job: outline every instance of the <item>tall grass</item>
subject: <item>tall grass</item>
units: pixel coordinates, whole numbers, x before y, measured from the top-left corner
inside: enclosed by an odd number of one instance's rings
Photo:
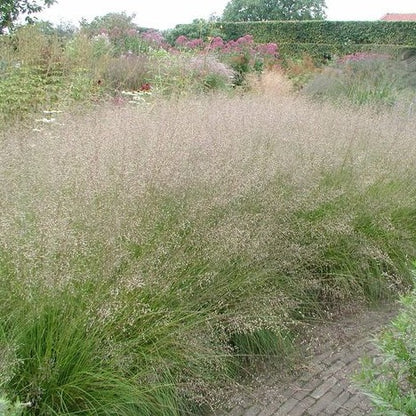
[[[410,59],[402,60],[396,57],[378,53],[361,52],[344,56],[325,68],[319,73],[312,77],[305,87],[304,92],[315,98],[328,100],[343,105],[346,101],[358,105],[370,105],[376,107],[392,107],[409,106],[414,100],[414,88],[416,84],[415,69]]]
[[[0,389],[12,401],[27,403],[26,414],[173,415],[201,412],[200,405],[212,403],[215,389],[242,364],[239,356],[272,354],[284,361],[293,337],[301,332],[301,322],[326,316],[350,303],[378,301],[407,288],[411,282],[407,263],[416,255],[415,174],[414,121],[395,115],[334,108],[276,95],[229,97],[215,96],[162,101],[135,108],[106,106],[82,114],[62,115],[57,124],[41,129],[2,132],[0,142],[0,339]]]

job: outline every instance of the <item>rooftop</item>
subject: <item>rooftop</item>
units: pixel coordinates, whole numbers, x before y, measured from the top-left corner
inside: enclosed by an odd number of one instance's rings
[[[383,16],[380,20],[387,21],[416,21],[416,13],[403,13],[405,14],[399,13],[387,13],[387,14]]]

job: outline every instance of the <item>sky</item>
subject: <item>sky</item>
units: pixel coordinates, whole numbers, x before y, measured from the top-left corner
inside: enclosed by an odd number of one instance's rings
[[[172,28],[181,23],[189,23],[196,18],[208,18],[213,14],[220,16],[229,0],[118,0],[114,1],[100,0],[59,0],[54,5],[37,15],[38,19],[48,20],[54,23],[69,22],[76,24],[84,17],[90,22],[94,17],[104,15],[111,12],[125,12],[130,15],[134,13],[137,17],[133,20],[140,26],[153,28],[162,30]],[[416,0],[326,0],[327,10],[327,16],[329,20],[377,20],[387,13],[416,13]]]

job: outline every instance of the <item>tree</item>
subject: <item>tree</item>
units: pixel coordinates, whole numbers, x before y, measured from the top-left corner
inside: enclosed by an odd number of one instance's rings
[[[103,31],[110,32],[116,30],[122,33],[132,30],[137,31],[139,28],[133,21],[135,17],[135,14],[129,15],[125,12],[117,13],[113,12],[107,14],[103,16],[98,16],[94,18],[91,22],[87,22],[85,19],[80,22],[81,29],[90,34],[96,35]]]
[[[208,20],[202,19],[194,19],[191,24],[179,24],[175,26],[175,28],[167,30],[164,34],[166,39],[169,44],[174,45],[176,40],[180,36],[185,36],[190,39],[196,39],[200,38],[205,40],[209,37],[223,36],[223,34],[219,28],[214,24],[217,20],[217,18],[213,17]]]
[[[42,1],[34,0],[0,0],[0,33],[4,32],[4,29],[13,27],[14,23],[21,14],[26,15],[26,22],[32,22],[33,20],[30,15],[34,13],[40,12],[44,7],[48,7],[57,1],[55,0],[40,0]]]
[[[254,21],[277,20],[321,20],[326,17],[325,12],[326,7],[325,0],[231,0],[225,7],[222,18],[223,21]]]

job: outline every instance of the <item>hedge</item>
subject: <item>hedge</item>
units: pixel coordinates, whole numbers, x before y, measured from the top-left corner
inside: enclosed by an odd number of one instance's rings
[[[217,24],[227,39],[236,38],[248,33],[252,35],[256,42],[297,43],[332,44],[342,45],[355,44],[373,44],[411,46],[416,46],[416,22],[403,22],[367,21],[358,22],[354,21],[271,21],[267,22],[240,22],[236,23],[226,22]]]
[[[179,25],[171,31],[171,38],[183,35],[190,37],[197,32],[204,37],[213,36],[222,36],[224,40],[236,39],[246,34],[252,35],[255,41],[261,43],[273,42],[278,44],[282,59],[307,54],[318,60],[326,60],[335,55],[342,55],[355,52],[372,50],[393,54],[402,54],[411,49],[416,48],[416,22],[357,21],[276,21],[254,22],[231,22],[203,23],[184,25]]]
[[[345,55],[360,52],[370,52],[394,56],[403,59],[409,51],[416,51],[416,49],[408,46],[394,45],[366,44],[350,44],[346,45],[334,44],[295,43],[294,43],[279,43],[279,53],[284,65],[287,59],[298,58],[307,55],[311,56],[314,60],[316,64],[324,63],[335,57],[339,57]]]

